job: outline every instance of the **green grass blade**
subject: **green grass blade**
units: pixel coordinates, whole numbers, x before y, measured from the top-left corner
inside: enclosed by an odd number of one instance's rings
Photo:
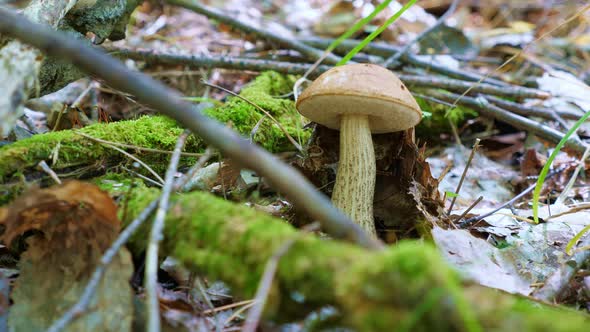
[[[325,51],[330,52],[336,48],[342,41],[348,38],[357,31],[372,20],[373,18],[390,4],[392,0],[386,0],[378,5],[371,14],[357,22],[350,28],[335,40],[331,43]]]
[[[579,241],[582,236],[590,230],[590,225],[587,225],[568,242],[566,248],[566,252],[568,255],[572,255],[573,253],[573,246]]]
[[[533,218],[535,223],[539,223],[538,217],[539,199],[543,184],[548,173],[551,165],[553,161],[556,157],[559,152],[566,142],[586,120],[590,116],[590,112],[586,112],[574,125],[565,135],[562,139],[557,145],[555,149],[551,154],[546,163],[541,171],[534,190],[533,195]]]
[[[360,51],[375,38],[381,33],[390,25],[394,22],[408,9],[418,0],[411,0],[406,4],[397,12],[392,16],[377,29],[368,36],[360,43],[349,52],[336,64],[337,66],[346,64],[348,61]]]

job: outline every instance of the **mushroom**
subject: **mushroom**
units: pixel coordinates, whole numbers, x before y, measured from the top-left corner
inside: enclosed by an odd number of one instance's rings
[[[299,97],[296,105],[299,112],[311,120],[332,129],[340,130],[340,157],[335,185],[333,190],[332,201],[335,206],[340,209],[372,236],[377,238],[373,217],[373,202],[376,173],[376,162],[371,133],[385,133],[406,130],[413,127],[421,121],[422,113],[414,98],[397,76],[385,68],[371,64],[352,64],[332,68],[318,77]]]

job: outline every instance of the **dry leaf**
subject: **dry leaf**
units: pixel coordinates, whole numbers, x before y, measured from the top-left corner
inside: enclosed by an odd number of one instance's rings
[[[19,263],[20,275],[16,282],[12,297],[14,304],[10,309],[9,326],[16,331],[31,331],[44,330],[78,300],[91,274],[104,251],[117,236],[120,226],[116,211],[116,206],[109,196],[94,185],[76,181],[70,181],[63,185],[47,189],[36,189],[24,194],[13,202],[8,208],[0,209],[1,223],[7,228],[1,239],[8,244],[20,235],[34,231],[27,239],[28,249],[22,255]],[[125,331],[130,329],[132,317],[132,293],[128,282],[133,270],[129,254],[122,250],[107,271],[104,279],[90,305],[93,310],[69,326],[67,331]]]

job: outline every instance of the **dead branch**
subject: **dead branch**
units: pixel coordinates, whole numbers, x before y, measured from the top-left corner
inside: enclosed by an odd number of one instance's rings
[[[107,49],[111,54],[121,58],[126,58],[153,64],[182,65],[194,68],[216,68],[259,71],[271,70],[286,74],[303,74],[313,66],[309,64],[295,63],[267,60],[261,60],[239,57],[200,55],[182,55],[152,51],[138,50],[111,47]],[[395,73],[406,85],[422,87],[435,87],[453,91],[462,92],[474,84],[471,82],[457,79],[411,75]],[[472,91],[506,97],[521,98],[534,98],[545,99],[549,97],[548,93],[540,90],[511,85],[505,86],[499,86],[486,83],[481,83],[471,89]],[[319,65],[310,77],[315,77],[331,68],[331,66]]]
[[[175,5],[180,6],[221,22],[246,33],[250,33],[275,43],[280,46],[295,50],[306,56],[311,60],[315,61],[323,55],[323,51],[307,45],[294,38],[285,37],[270,31],[265,30],[243,21],[226,15],[220,11],[203,5],[196,1],[188,0],[167,0],[168,3]],[[335,64],[341,59],[337,56],[330,54],[325,58],[324,62],[331,64]]]
[[[547,140],[552,143],[557,144],[563,139],[564,134],[543,124],[510,112],[502,108],[488,102],[484,97],[476,98],[464,96],[459,99],[458,104],[472,108],[476,110],[483,116],[505,122],[516,128],[527,131],[542,138]],[[443,101],[452,103],[460,97],[458,94],[450,93],[446,93],[434,90],[428,90],[428,95],[435,98]],[[576,137],[570,137],[566,143],[567,147],[580,154],[585,151],[586,145]]]
[[[478,82],[483,79],[483,82],[500,86],[510,86],[510,84],[499,80],[464,70],[450,68],[439,63],[433,60],[426,60],[410,53],[405,53],[399,60],[405,64],[410,64],[422,68],[447,76],[468,81]],[[390,56],[401,51],[402,48],[382,43],[371,43],[362,50],[368,53],[383,56]],[[311,46],[321,48],[326,48],[334,41],[331,39],[314,37],[312,38],[300,38],[299,41]],[[352,40],[345,40],[335,48],[334,52],[339,54],[346,53],[358,45],[362,41]],[[391,69],[396,67],[387,67]]]
[[[233,160],[267,178],[271,184],[283,193],[297,206],[319,221],[325,231],[335,237],[349,240],[368,248],[378,249],[382,246],[370,238],[346,216],[332,205],[328,198],[323,195],[298,172],[263,149],[249,143],[229,128],[208,118],[197,110],[190,104],[182,100],[177,92],[141,73],[131,71],[118,61],[91,47],[71,38],[67,38],[55,31],[50,31],[45,27],[31,22],[8,10],[0,8],[0,32],[36,47],[49,55],[69,60],[89,74],[100,78],[113,87],[136,96],[137,100],[175,119]]]

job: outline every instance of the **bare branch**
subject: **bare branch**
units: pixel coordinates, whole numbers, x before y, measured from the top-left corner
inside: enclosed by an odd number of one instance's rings
[[[91,75],[101,78],[112,87],[136,96],[137,100],[173,118],[244,167],[251,169],[268,179],[270,183],[283,193],[298,207],[305,211],[313,218],[321,222],[324,231],[336,238],[349,240],[368,248],[377,249],[382,245],[373,240],[346,216],[332,205],[328,198],[322,194],[306,179],[298,172],[263,149],[252,144],[227,127],[206,117],[187,102],[181,99],[179,94],[175,91],[141,73],[131,71],[121,63],[98,50],[40,25],[33,23],[9,10],[0,8],[0,32],[29,44],[52,56],[68,60]]]

